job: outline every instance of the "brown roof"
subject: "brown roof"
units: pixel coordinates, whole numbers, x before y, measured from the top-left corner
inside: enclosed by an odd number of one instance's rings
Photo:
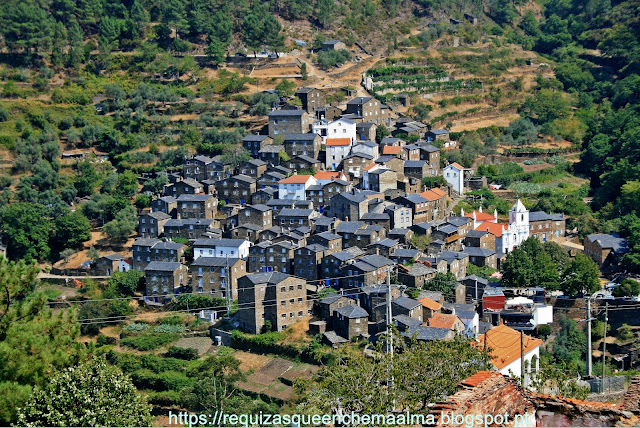
[[[306,183],[313,176],[309,175],[293,175],[289,177],[279,181],[279,183],[285,183],[302,184]]]
[[[488,221],[484,221],[483,223],[478,226],[475,230],[484,231],[486,231],[492,234],[497,237],[501,237],[505,228],[505,226],[501,224]]]
[[[350,145],[352,139],[348,138],[327,138],[325,144],[325,146],[346,146]]]
[[[439,310],[442,306],[440,303],[433,300],[427,297],[418,300],[422,305],[423,306],[435,311]]]
[[[438,313],[433,315],[428,321],[428,326],[432,327],[450,329],[454,329],[455,323],[459,319],[456,315],[450,314],[442,314]]]
[[[388,154],[395,155],[399,154],[402,149],[402,147],[398,146],[384,146],[383,149],[383,154]]]

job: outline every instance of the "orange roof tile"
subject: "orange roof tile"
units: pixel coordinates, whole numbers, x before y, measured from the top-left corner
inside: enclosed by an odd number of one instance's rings
[[[289,177],[281,180],[280,179],[279,183],[303,184],[307,182],[308,180],[312,178],[312,176],[310,175],[293,175]]]
[[[375,163],[373,163],[364,168],[364,170],[368,171],[375,167],[377,164]]]
[[[498,377],[503,376],[499,373],[494,371],[481,371],[473,375],[462,381],[461,384],[467,386],[474,387],[486,380],[493,377]]]
[[[314,178],[318,180],[335,178],[338,179],[343,176],[343,172],[333,171],[320,171],[322,172],[317,172],[314,176]]]
[[[383,154],[387,154],[395,155],[399,154],[402,148],[399,146],[384,146],[383,149]]]
[[[439,188],[435,187],[436,188],[429,189],[433,192],[441,196],[446,196],[447,194],[446,192]]]
[[[418,300],[422,305],[423,306],[435,311],[440,309],[442,306],[440,303],[433,300],[427,297]]]
[[[433,327],[440,328],[453,329],[457,320],[460,320],[456,315],[450,314],[442,314],[438,313],[433,315],[428,321],[428,326]]]
[[[327,138],[325,144],[325,146],[347,146],[351,144],[351,139],[349,138]]]
[[[456,168],[460,170],[462,170],[465,168],[463,167],[459,164],[456,162],[451,163],[450,165],[455,167]]]
[[[495,223],[487,221],[484,221],[483,223],[478,226],[475,230],[484,231],[486,231],[492,234],[497,237],[501,237],[503,233],[503,232],[506,228],[503,224]]]
[[[474,211],[470,213],[466,213],[464,217],[472,218],[473,217],[473,213],[475,212],[477,221],[495,221],[495,217],[494,216],[484,212],[476,211]]]
[[[503,324],[500,324],[477,338],[476,346],[480,349],[484,349],[485,339],[487,342],[487,349],[489,349],[493,365],[499,370],[520,358],[521,353],[520,332],[509,327]],[[542,340],[534,338],[525,334],[524,337],[524,354],[526,354],[543,344]]]
[[[434,201],[442,198],[442,195],[440,195],[432,190],[428,190],[425,192],[420,193],[420,195],[429,201]]]

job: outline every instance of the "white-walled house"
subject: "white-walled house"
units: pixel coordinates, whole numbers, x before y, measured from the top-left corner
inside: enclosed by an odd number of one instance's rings
[[[520,378],[522,374],[521,367],[521,333],[503,324],[501,324],[478,337],[476,346],[480,349],[484,349],[486,344],[486,348],[490,350],[491,362],[497,371],[504,375],[516,378]],[[529,385],[536,376],[539,371],[540,348],[544,341],[524,334],[524,353],[525,385]]]
[[[348,138],[327,138],[325,143],[326,151],[326,156],[325,167],[330,170],[336,170],[344,158],[350,153],[352,140]]]
[[[370,184],[369,173],[370,173],[377,170],[381,168],[388,169],[385,167],[380,166],[382,165],[375,163],[373,163],[363,169],[363,177],[362,186],[363,190],[371,190],[370,188]]]
[[[461,195],[465,194],[464,193],[464,168],[456,162],[453,162],[445,167],[443,170],[443,176],[447,182],[452,188],[456,192]]]
[[[283,199],[306,200],[306,191],[308,187],[317,184],[317,180],[311,175],[298,175],[296,174],[279,181],[278,186],[278,195],[279,199]]]
[[[322,143],[326,145],[326,140],[332,138],[350,138],[351,143],[355,142],[357,134],[356,129],[356,123],[348,119],[341,118],[328,123],[326,120],[322,120],[318,121],[312,125],[312,132],[322,136]]]
[[[218,257],[241,258],[246,258],[249,254],[249,250],[251,246],[251,242],[243,239],[221,239],[202,238],[194,240],[193,251],[194,260],[200,257]]]
[[[519,199],[509,211],[509,225],[499,224],[493,221],[485,221],[478,225],[475,230],[487,231],[496,237],[496,246],[495,250],[498,254],[503,253],[508,253],[521,244],[528,238],[530,233],[529,220],[529,212]]]

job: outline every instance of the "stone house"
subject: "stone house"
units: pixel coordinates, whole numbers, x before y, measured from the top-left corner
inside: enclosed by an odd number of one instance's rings
[[[364,227],[354,231],[353,233],[347,234],[343,237],[344,247],[346,248],[357,247],[363,249],[367,248],[370,245],[384,238],[384,234],[382,235],[370,225]]]
[[[312,235],[307,238],[307,243],[310,244],[318,243],[326,247],[325,256],[337,252],[342,251],[342,236],[329,232],[323,232],[316,234]]]
[[[304,110],[273,110],[267,114],[268,118],[268,133],[271,138],[273,138],[277,135],[299,134],[308,133],[312,122],[312,117]]]
[[[447,197],[447,193],[438,188],[433,188],[419,194],[428,201],[427,206],[427,215],[421,221],[430,222],[444,219],[448,211]]]
[[[367,252],[370,254],[378,254],[388,258],[391,258],[395,250],[399,248],[399,241],[387,238],[370,244],[367,248]]]
[[[543,211],[537,211],[535,212],[529,212],[529,218],[530,236],[534,236],[542,242],[559,238],[564,237],[566,230],[566,220],[564,214],[548,214]]]
[[[333,326],[336,334],[350,341],[366,335],[368,336],[368,319],[369,313],[358,305],[350,305],[341,307],[335,310],[333,320]]]
[[[370,122],[362,122],[356,124],[356,130],[357,140],[362,141],[376,141],[376,134],[377,126]]]
[[[265,173],[267,169],[267,165],[264,161],[257,159],[251,159],[241,164],[238,169],[239,174],[253,178],[257,180],[259,178]]]
[[[458,333],[462,333],[465,329],[465,325],[460,319],[457,315],[453,314],[435,313],[426,321],[429,327],[441,328],[445,328],[453,331]]]
[[[441,175],[440,162],[440,149],[428,143],[421,143],[417,145],[420,149],[420,160],[423,160],[427,162],[427,172],[425,176],[437,176]]]
[[[327,204],[333,196],[338,194],[343,193],[351,192],[353,188],[353,184],[351,182],[340,179],[332,179],[329,183],[325,184],[323,188],[325,204]]]
[[[377,125],[383,124],[387,125],[390,124],[390,112],[388,107],[372,97],[357,97],[347,102],[346,107],[345,114],[361,117],[363,122],[375,123]]]
[[[365,255],[364,251],[357,247],[352,247],[339,252],[335,252],[327,255],[322,259],[320,269],[320,275],[321,279],[327,279],[335,278],[339,276],[340,267],[344,264],[354,260]],[[336,287],[339,285],[337,280],[333,280],[329,285]]]
[[[495,237],[486,231],[478,230],[470,230],[467,234],[463,241],[464,246],[467,248],[472,247],[486,249],[495,251]]]
[[[276,225],[290,229],[294,229],[301,226],[306,226],[310,228],[312,225],[312,219],[320,215],[318,212],[312,209],[302,209],[284,208],[278,212],[275,218]]]
[[[272,272],[293,273],[292,268],[294,257],[294,251],[299,247],[289,241],[271,242],[273,241],[263,241],[250,248],[248,260],[248,272]]]
[[[479,267],[483,267],[487,266],[497,270],[497,253],[493,250],[476,247],[467,247],[462,251],[469,255],[469,262]]]
[[[204,193],[204,186],[199,182],[195,180],[190,178],[186,178],[186,179],[165,185],[163,191],[164,195],[173,197],[177,199],[180,195],[187,194],[192,194]]]
[[[199,155],[186,160],[183,166],[183,175],[185,179],[193,179],[199,182],[202,182],[206,180],[219,180],[227,176],[228,167],[210,157]]]
[[[422,181],[425,177],[429,176],[429,168],[427,162],[422,160],[406,160],[404,166],[404,175],[410,178],[414,178],[417,180]]]
[[[297,276],[304,278],[308,281],[316,281],[320,279],[319,272],[322,259],[328,250],[328,248],[321,244],[313,243],[315,244],[307,244],[305,247],[296,249],[295,253],[293,273]]]
[[[171,196],[165,196],[157,198],[151,201],[151,208],[152,212],[162,212],[168,215],[173,218],[177,215],[177,199]]]
[[[193,195],[189,194],[179,195],[177,199],[178,208],[177,215],[179,219],[214,219],[217,211],[217,200],[213,195],[205,194],[197,194]]]
[[[142,238],[157,238],[164,233],[164,226],[171,217],[167,214],[163,212],[149,212],[138,217],[139,225],[139,233]]]
[[[304,131],[308,133],[289,133],[285,136],[284,143],[285,152],[291,157],[303,155],[308,156],[317,160],[322,144],[322,138],[315,134]]]
[[[273,188],[269,188],[265,187],[266,188],[259,188],[251,197],[251,203],[255,205],[256,204],[266,204],[270,200],[277,196],[277,190]]]
[[[414,193],[410,193],[393,199],[396,204],[407,207],[411,210],[412,224],[426,222],[430,221],[429,201],[422,195]]]
[[[425,135],[427,142],[439,141],[443,141],[448,142],[450,138],[449,137],[449,131],[445,129],[433,129],[431,130],[426,132]]]
[[[324,92],[320,89],[316,88],[302,87],[297,89],[294,95],[299,98],[302,103],[302,108],[310,114],[314,114],[326,105],[326,101]]]
[[[193,239],[200,237],[203,233],[207,232],[210,228],[219,227],[219,221],[212,219],[169,219],[164,226],[164,233],[167,238],[172,239],[176,238]]]
[[[286,178],[286,175],[280,173],[275,171],[267,171],[264,175],[257,180],[257,189],[264,189],[271,188],[277,190],[278,188],[278,183],[282,180]]]
[[[411,161],[420,161],[420,149],[416,144],[411,144],[402,146],[399,155],[401,159],[405,160],[405,165],[406,167],[406,162]]]
[[[391,301],[392,315],[394,316],[401,315],[405,315],[418,320],[423,321],[423,315],[422,304],[416,300],[410,298],[405,296],[400,296]]]
[[[262,204],[257,204],[253,205],[249,205],[245,207],[239,212],[237,217],[238,221],[238,225],[249,224],[253,224],[261,227],[261,230],[272,227],[273,223],[273,212],[272,208]]]
[[[592,234],[584,237],[584,252],[594,260],[600,266],[619,263],[621,257],[629,251],[629,247],[625,238],[621,238],[618,234]]]
[[[286,165],[293,170],[302,171],[306,171],[317,170],[321,166],[321,162],[314,158],[310,157],[306,155],[299,155],[292,158],[286,162]]]
[[[357,221],[364,214],[368,212],[368,203],[369,199],[366,194],[353,190],[350,192],[346,192],[331,196],[329,203],[330,204],[328,215],[336,217],[342,220],[350,220]]]
[[[378,169],[373,171],[369,172],[369,186],[371,190],[383,193],[388,190],[397,189],[397,173],[389,169]]]
[[[353,152],[347,156],[343,160],[343,170],[348,174],[350,178],[355,179],[363,178],[364,173],[363,172],[365,168],[371,165],[374,158],[373,156],[360,152]]]
[[[238,297],[238,278],[247,275],[246,262],[242,259],[238,258],[216,257],[199,257],[191,264],[191,284],[192,292],[208,295],[220,298],[226,298],[230,289],[231,292],[231,299],[235,301]]]
[[[410,267],[405,267],[404,265],[398,269],[398,281],[409,287],[421,289],[436,276],[437,271],[431,267],[421,263],[416,263]]]
[[[256,179],[245,175],[240,174],[220,181],[216,183],[216,187],[219,199],[225,201],[225,204],[238,204],[243,205],[249,202],[253,193],[257,190]]]
[[[187,245],[170,241],[146,238],[140,238],[135,240],[132,247],[133,255],[133,267],[142,272],[148,263],[155,261],[162,262],[181,262]]]
[[[321,51],[322,50],[326,50],[324,51],[333,50],[346,50],[347,48],[346,44],[343,42],[339,40],[327,40],[322,43]]]
[[[335,293],[329,295],[321,300],[317,301],[318,313],[320,319],[326,321],[328,330],[333,328],[333,317],[336,310],[340,308],[355,304],[355,300],[344,295]]]
[[[266,135],[248,135],[243,138],[242,143],[243,147],[248,151],[253,158],[258,158],[261,149],[266,146],[273,143],[273,139]]]
[[[151,261],[144,269],[146,289],[146,298],[156,302],[162,303],[167,300],[170,300],[173,295],[177,294],[182,287],[184,287],[188,279],[188,270],[186,266],[177,262],[169,262]]]
[[[302,279],[279,272],[247,274],[238,280],[238,305],[245,310],[238,311],[237,318],[242,329],[257,335],[268,320],[274,331],[281,331],[308,315],[306,282]]]
[[[95,275],[100,276],[111,276],[115,272],[121,272],[128,271],[132,266],[128,263],[132,260],[127,261],[122,255],[115,253],[109,255],[100,257],[96,262],[94,269]]]
[[[269,144],[264,146],[259,150],[258,154],[258,158],[268,164],[274,164],[276,165],[280,163],[285,152],[284,145]]]
[[[344,264],[340,269],[340,284],[342,288],[349,289],[356,287],[363,287],[381,283],[385,281],[388,273],[394,264],[393,261],[385,257],[377,255],[365,255],[352,262]]]
[[[387,213],[371,212],[367,212],[361,216],[360,220],[369,225],[373,225],[380,226],[388,230],[391,228],[390,225],[391,224],[389,216]]]

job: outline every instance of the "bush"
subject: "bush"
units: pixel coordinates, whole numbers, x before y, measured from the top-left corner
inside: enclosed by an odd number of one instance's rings
[[[194,360],[198,358],[198,350],[194,348],[184,348],[175,346],[171,346],[168,350],[164,355],[166,357],[179,359],[186,360]]]
[[[177,406],[182,407],[182,401],[181,394],[176,391],[163,391],[149,394],[149,401],[151,405],[164,407]]]
[[[322,68],[326,69],[338,66],[350,60],[351,56],[349,52],[343,49],[343,50],[322,51],[318,53],[317,59],[318,63]]]
[[[183,325],[162,324],[153,328],[153,332],[158,333],[166,333],[170,334],[175,333],[180,333],[184,332],[185,328]]]
[[[149,327],[149,325],[145,323],[135,323],[135,322],[125,326],[123,330],[129,332],[141,332],[146,331]]]
[[[162,334],[156,334],[125,338],[120,341],[121,345],[124,346],[141,351],[151,351],[175,341],[178,340],[178,334],[173,334],[166,333]]]

